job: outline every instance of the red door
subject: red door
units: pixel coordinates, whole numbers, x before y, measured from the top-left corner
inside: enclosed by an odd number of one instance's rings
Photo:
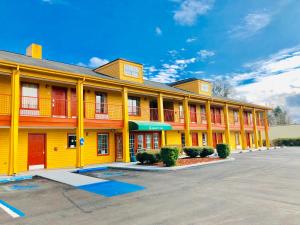
[[[123,159],[123,150],[122,133],[118,133],[116,134],[115,135],[115,142],[116,158],[117,163],[118,161],[122,161]]]
[[[190,120],[192,123],[196,123],[197,121],[196,109],[196,105],[190,105]]]
[[[192,146],[198,146],[198,133],[192,133]]]
[[[247,147],[251,148],[250,147],[250,133],[246,133],[246,139]]]
[[[217,133],[217,143],[219,144],[223,143],[223,138],[222,133]]]
[[[76,91],[75,89],[71,89],[71,115],[72,117],[76,117],[77,115],[77,100]]]
[[[212,134],[213,138],[213,147],[216,147],[217,143],[217,133],[214,133]]]
[[[45,163],[45,134],[28,134],[28,166],[44,165]]]
[[[65,88],[57,87],[53,87],[52,90],[52,114],[53,116],[64,117],[67,115],[67,96],[66,92],[67,93]]]

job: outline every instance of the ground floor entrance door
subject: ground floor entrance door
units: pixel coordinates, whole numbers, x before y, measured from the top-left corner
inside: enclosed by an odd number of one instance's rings
[[[45,140],[45,134],[28,134],[28,169],[36,169],[45,168],[45,155],[46,151]]]
[[[198,146],[198,133],[192,133],[192,146]]]
[[[249,147],[251,147],[250,140],[250,133],[246,133],[246,141],[247,147],[251,148]]]
[[[115,135],[115,142],[116,158],[116,162],[120,162],[123,161],[123,142],[122,133],[118,133],[116,134]]]

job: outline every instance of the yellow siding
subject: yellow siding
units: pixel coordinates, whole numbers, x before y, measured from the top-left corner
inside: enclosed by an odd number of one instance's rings
[[[94,71],[105,74],[113,77],[120,78],[120,72],[119,61],[115,61],[115,62],[110,63],[99,68]]]
[[[166,131],[166,145],[168,145],[177,146],[181,148],[181,133],[177,131]]]
[[[2,77],[4,76],[0,77],[0,106],[1,104],[0,111],[0,115],[9,115],[11,112],[11,83],[10,77]]]
[[[129,120],[133,120],[148,121],[150,120],[150,115],[149,100],[148,98],[140,97],[140,103],[141,111],[141,115],[139,116],[129,116]],[[131,96],[130,94],[129,96]]]
[[[115,149],[114,132],[111,132],[104,130],[99,131],[95,130],[88,130],[85,132],[85,136],[84,163],[85,165],[92,164],[107,163],[114,162],[115,160]],[[98,131],[100,133],[109,133],[109,154],[107,155],[97,155],[97,135]]]
[[[184,90],[193,92],[197,94],[199,94],[211,96],[212,90],[212,84],[209,82],[201,80],[195,80],[193,81],[192,81],[176,85],[174,87]],[[208,86],[208,92],[202,91],[201,89],[201,85],[203,84],[207,84]]]
[[[0,174],[3,175],[3,174],[6,175],[8,171],[8,167],[9,151],[9,129],[0,129],[0,165]]]

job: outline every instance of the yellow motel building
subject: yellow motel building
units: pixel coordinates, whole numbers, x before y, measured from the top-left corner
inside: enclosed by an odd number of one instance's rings
[[[144,79],[143,74],[143,68],[141,64],[122,59],[117,59],[95,69],[88,68],[42,59],[42,46],[33,43],[26,50],[26,56],[0,50],[0,174],[12,175],[28,170],[40,168],[72,168],[95,164],[117,162],[130,162],[131,157],[140,149],[158,149],[162,146],[215,146],[219,143],[227,143],[234,149],[260,148],[263,144],[262,135],[266,138],[265,145],[269,147],[267,112],[269,108],[263,106],[212,96],[212,83],[197,79],[188,79],[169,84],[158,83]]]

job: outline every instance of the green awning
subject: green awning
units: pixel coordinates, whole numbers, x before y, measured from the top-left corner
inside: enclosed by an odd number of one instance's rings
[[[157,122],[141,121],[129,121],[129,130],[132,131],[160,131],[164,130],[164,131],[168,130],[172,130],[172,126],[169,124],[161,122]]]

